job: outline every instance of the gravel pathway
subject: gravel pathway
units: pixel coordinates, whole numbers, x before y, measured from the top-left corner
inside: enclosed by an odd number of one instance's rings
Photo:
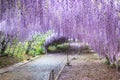
[[[49,74],[52,69],[59,69],[62,67],[59,65],[63,65],[65,63],[66,59],[66,55],[58,54],[49,54],[47,55],[46,55],[43,57],[35,60],[24,65],[19,67],[11,72],[5,73],[1,75],[0,76],[0,80],[48,80],[48,78]]]
[[[26,64],[15,69],[11,72],[3,73],[5,74],[0,75],[0,80],[48,80],[49,75],[51,70],[54,69],[55,71],[55,77],[56,75],[62,67],[64,63],[65,65],[66,61],[66,54],[60,53],[55,53],[53,54],[49,54],[41,58],[35,60]],[[81,52],[79,51],[82,44],[80,43],[70,43],[70,50],[67,52],[72,55],[69,55],[69,59],[73,59],[71,58],[78,56],[76,55],[75,54],[75,53],[78,54]],[[65,78],[64,80],[66,80]]]

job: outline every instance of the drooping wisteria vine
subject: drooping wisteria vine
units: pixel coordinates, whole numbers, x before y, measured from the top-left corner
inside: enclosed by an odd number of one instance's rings
[[[0,30],[5,32],[9,34],[16,34],[21,38],[19,39],[24,39],[32,32],[36,31],[41,32],[45,32],[52,29],[59,35],[56,37],[63,36],[69,38],[76,38],[84,42],[87,42],[94,50],[98,52],[101,57],[105,57],[107,55],[112,63],[113,61],[114,63],[114,56],[116,59],[119,55],[120,47],[120,0],[0,0]]]

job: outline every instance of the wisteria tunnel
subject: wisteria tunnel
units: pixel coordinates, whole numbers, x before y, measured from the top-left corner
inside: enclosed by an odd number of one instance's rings
[[[0,0],[0,69],[0,80],[120,80],[120,0]],[[93,75],[92,72],[94,73],[93,69],[96,69],[95,72],[97,71],[98,68],[98,72]],[[91,61],[91,57],[97,59],[98,60]],[[85,65],[90,69],[86,70]],[[107,76],[103,75],[104,70]],[[87,53],[82,50],[87,50]],[[67,63],[67,66],[63,65]],[[103,67],[95,67],[97,66],[101,66]],[[73,47],[75,49],[70,49]],[[99,77],[95,76],[98,75]]]

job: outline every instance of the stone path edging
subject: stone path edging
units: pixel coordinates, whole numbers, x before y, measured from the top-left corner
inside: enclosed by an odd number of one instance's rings
[[[58,80],[61,73],[65,67],[66,66],[66,62],[61,69],[58,74],[55,78],[55,80]]]
[[[62,72],[65,67],[66,65],[67,67],[67,60],[64,65],[62,67],[59,72],[55,78],[55,80],[58,80]],[[72,58],[68,61],[70,62],[74,59]],[[70,66],[71,66],[71,65],[70,64]]]

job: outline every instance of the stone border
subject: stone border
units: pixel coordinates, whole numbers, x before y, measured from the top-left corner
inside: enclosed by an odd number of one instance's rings
[[[66,65],[66,63],[65,63],[59,72],[55,78],[55,80],[58,80],[62,72]]]
[[[59,72],[55,78],[55,80],[58,80],[62,72],[65,67],[66,65],[67,67],[67,60],[64,65],[62,67]],[[72,61],[74,57],[73,57],[68,61],[71,62]],[[71,66],[73,65],[68,65]]]
[[[44,57],[46,55],[39,55],[41,56],[37,56],[33,58],[32,58],[29,60],[24,62],[20,62],[6,68],[4,68],[0,69],[0,74],[2,74],[13,71],[15,68],[19,67],[28,63],[35,60],[36,59],[41,58],[39,57]]]

